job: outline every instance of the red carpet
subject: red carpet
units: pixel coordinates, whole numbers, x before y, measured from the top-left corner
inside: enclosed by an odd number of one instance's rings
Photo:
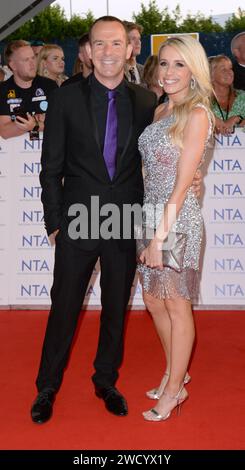
[[[129,315],[126,338],[124,363],[121,368],[118,388],[127,398],[129,406],[129,416],[121,418],[113,416],[106,411],[102,401],[95,397],[90,377],[93,372],[92,364],[95,353],[99,323],[99,313],[89,311],[85,313],[73,349],[69,366],[65,374],[62,387],[56,399],[53,418],[44,425],[34,425],[30,418],[30,406],[36,394],[34,383],[40,357],[41,348],[47,317],[46,312],[12,311],[0,311],[1,378],[0,391],[1,413],[0,449],[143,449],[245,449],[245,408],[244,404],[245,390],[245,343],[244,339],[245,325],[245,312],[195,312],[197,335],[196,349],[190,369],[192,380],[188,387],[190,398],[183,406],[180,417],[175,413],[166,422],[152,423],[144,421],[141,415],[142,410],[148,409],[153,402],[145,397],[144,391],[158,384],[161,372],[162,359],[160,346],[155,334],[151,319],[146,313],[133,312]]]

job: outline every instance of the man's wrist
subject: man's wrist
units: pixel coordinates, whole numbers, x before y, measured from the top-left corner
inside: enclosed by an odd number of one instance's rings
[[[244,117],[240,115],[236,115],[238,116],[236,117],[240,119],[235,123],[238,125],[242,122],[244,118],[242,118]]]
[[[30,140],[39,140],[39,123],[36,117],[34,116],[33,115],[34,119],[34,126],[30,132],[29,131]]]

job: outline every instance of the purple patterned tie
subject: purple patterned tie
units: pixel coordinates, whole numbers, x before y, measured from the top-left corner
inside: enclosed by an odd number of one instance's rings
[[[116,170],[116,164],[117,142],[117,128],[118,124],[116,106],[116,90],[108,90],[108,107],[106,124],[106,128],[103,154],[107,169],[111,179],[112,180]]]

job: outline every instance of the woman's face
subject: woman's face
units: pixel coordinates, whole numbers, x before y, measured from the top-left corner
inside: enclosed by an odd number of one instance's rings
[[[234,78],[234,73],[232,68],[232,64],[230,60],[223,58],[225,59],[221,59],[218,63],[211,66],[211,79],[214,86],[216,85],[231,86],[233,82]]]
[[[45,62],[45,66],[50,74],[53,75],[57,75],[57,76],[63,73],[64,71],[65,64],[63,51],[58,49],[51,49],[47,58]]]
[[[159,77],[163,84],[164,89],[166,93],[170,96],[175,99],[182,99],[188,94],[189,90],[191,77],[192,75],[190,70],[185,61],[178,51],[173,47],[168,45],[162,49],[160,54],[159,61]]]

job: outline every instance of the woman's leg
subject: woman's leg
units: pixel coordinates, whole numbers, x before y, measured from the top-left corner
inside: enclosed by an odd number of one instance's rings
[[[173,299],[166,299],[165,303],[169,316],[171,324],[171,338],[170,361],[170,374],[169,379],[164,391],[157,404],[154,408],[157,413],[163,417],[167,416],[170,411],[178,405],[178,400],[174,399],[183,386],[184,377],[189,363],[193,345],[195,333],[192,311],[190,301],[180,297]],[[146,419],[153,419],[157,416],[150,411],[144,414]],[[184,388],[178,397],[184,399],[187,397],[187,393]]]
[[[166,361],[165,370],[164,368],[166,374],[169,374],[170,370],[170,363],[171,357],[170,359],[171,343],[171,325],[170,318],[168,312],[166,308],[165,301],[156,298],[145,292],[143,294],[143,299],[147,309],[150,313],[152,317],[155,327],[165,353]],[[163,390],[159,389],[158,391],[159,397]]]
[[[171,338],[171,363],[170,367],[171,371],[167,388],[167,391],[171,394],[178,391],[183,382],[188,366],[193,346],[195,335],[195,330],[191,304],[191,302],[181,297],[174,299],[166,299],[166,305],[170,318],[172,330],[171,328],[172,335]]]

